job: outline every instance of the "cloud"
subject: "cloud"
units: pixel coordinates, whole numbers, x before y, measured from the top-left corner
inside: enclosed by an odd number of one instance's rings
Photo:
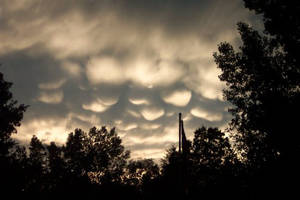
[[[67,73],[73,77],[79,77],[82,72],[82,69],[79,64],[78,64],[74,62],[64,61],[66,62],[63,62],[61,67],[62,67],[63,70],[67,72]]]
[[[104,57],[102,58],[94,58],[90,60],[87,66],[86,70],[86,74],[89,80],[92,84],[106,83],[115,84],[119,84],[124,82],[125,81],[124,76],[124,74],[120,65],[120,63],[114,59],[110,57]]]
[[[141,116],[141,114],[137,112],[132,110],[128,110],[127,112],[132,116],[138,118],[142,117]]]
[[[163,116],[165,112],[164,109],[158,108],[151,107],[153,108],[148,107],[141,110],[141,112],[142,116],[147,120],[152,121],[157,119]]]
[[[196,117],[205,119],[209,121],[218,121],[222,120],[222,114],[218,113],[214,113],[204,110],[199,107],[198,107],[191,109],[190,113],[194,116]]]
[[[58,104],[62,102],[64,95],[62,91],[41,91],[38,98],[37,99],[38,101],[49,104]]]
[[[1,70],[9,81],[14,83],[12,89],[15,99],[30,106],[24,117],[21,130],[16,137],[27,138],[37,131],[42,139],[62,141],[68,131],[78,127],[87,129],[94,125],[116,126],[125,143],[132,151],[132,156],[158,157],[163,155],[166,148],[177,141],[177,113],[183,113],[186,133],[190,138],[192,131],[202,125],[223,127],[231,118],[230,114],[225,114],[224,108],[229,106],[222,98],[222,90],[224,86],[217,77],[220,72],[213,61],[212,53],[217,50],[217,44],[225,40],[235,45],[239,43],[236,22],[243,21],[259,24],[255,17],[244,8],[241,0],[229,0],[225,2],[218,0],[176,0],[168,1],[150,0],[82,1],[60,0],[0,0],[0,50]]]
[[[150,104],[148,100],[146,99],[141,99],[129,98],[129,100],[132,104],[137,105],[149,105]]]
[[[46,83],[42,83],[38,84],[38,87],[41,89],[50,90],[54,89],[58,89],[64,84],[66,80],[62,79],[62,80],[51,82]]]
[[[129,124],[125,125],[126,124],[122,125],[120,125],[117,127],[123,131],[129,131],[138,127],[138,124],[134,123]]]
[[[89,104],[83,104],[82,107],[83,109],[88,110],[95,112],[103,112],[105,111],[113,105],[117,103],[118,99],[107,99],[105,100],[98,98],[97,99]]]
[[[173,92],[168,95],[163,95],[163,99],[166,103],[173,104],[173,105],[182,107],[187,105],[188,104],[190,100],[192,95],[191,91],[187,90],[178,90]]]
[[[44,142],[48,144],[52,141],[56,141],[59,144],[64,144],[66,141],[68,135],[68,131],[69,132],[73,130],[67,130],[66,126],[67,124],[67,120],[65,119],[60,119],[58,120],[49,118],[47,119],[34,119],[29,121],[24,125],[17,129],[19,133],[26,132],[32,134],[22,134],[14,135],[14,137],[24,142],[24,141],[29,142],[33,134],[34,135],[35,135]]]
[[[152,124],[144,123],[145,124],[141,124],[141,128],[147,130],[151,130],[160,128],[162,125],[160,124],[154,124],[156,123]]]
[[[146,59],[142,59],[138,58],[134,62],[130,63],[129,64],[127,71],[128,77],[131,81],[137,84],[140,84],[150,88],[154,86],[167,86],[177,81],[183,74],[183,69],[178,63],[170,61],[164,60],[165,61],[160,61],[157,63],[152,61],[152,62]],[[169,75],[172,74],[172,76]]]

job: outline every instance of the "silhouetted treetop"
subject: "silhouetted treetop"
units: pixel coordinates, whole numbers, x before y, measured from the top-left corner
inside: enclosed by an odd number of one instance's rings
[[[68,165],[71,172],[77,174],[82,175],[87,174],[92,177],[93,180],[97,182],[117,182],[121,181],[121,176],[123,175],[127,160],[129,157],[129,151],[125,151],[124,146],[120,143],[122,142],[120,138],[116,133],[114,128],[108,131],[106,127],[99,128],[93,127],[86,133],[80,129],[76,129],[74,133],[70,133],[64,150]]]
[[[295,117],[299,110],[299,86],[295,78],[295,68],[293,64],[290,65],[285,53],[267,37],[262,36],[256,31],[245,24],[239,22],[238,27],[240,32],[243,44],[240,48],[240,52],[236,52],[230,44],[222,42],[219,46],[219,54],[215,53],[214,57],[218,67],[222,70],[222,74],[219,76],[222,81],[225,81],[227,86],[224,91],[224,97],[236,107],[230,110],[234,117],[231,124],[238,132],[243,134],[242,138],[251,149],[252,144],[263,144],[264,151],[267,155],[257,155],[258,151],[253,146],[253,158],[266,159],[265,156],[275,156],[277,152],[270,149],[268,154],[265,150],[268,148],[274,148],[281,151],[281,153],[294,151],[299,146],[293,141],[298,141],[299,137],[295,132],[297,123]]]
[[[27,107],[23,104],[19,105],[17,105],[17,101],[13,99],[13,94],[9,91],[12,85],[12,83],[5,81],[2,73],[0,71],[0,127],[0,157],[8,154],[8,149],[12,147],[14,143],[10,138],[10,137],[12,133],[16,133],[16,127],[20,126],[20,122]]]
[[[246,8],[253,10],[258,14],[262,14],[264,22],[265,28],[265,32],[277,38],[273,41],[280,43],[284,48],[290,54],[290,58],[296,61],[299,66],[299,62],[300,34],[300,18],[299,14],[300,10],[300,5],[298,1],[288,0],[244,0]]]
[[[233,152],[230,144],[228,139],[223,132],[216,128],[211,128],[201,127],[195,131],[193,142],[192,151],[194,161],[197,162],[197,165],[202,166],[213,169],[218,169],[224,165],[234,162],[234,160],[236,157]]]
[[[159,166],[151,159],[144,159],[140,160],[130,160],[127,166],[127,170],[125,176],[125,182],[128,184],[141,187],[144,184],[158,177],[159,175]]]

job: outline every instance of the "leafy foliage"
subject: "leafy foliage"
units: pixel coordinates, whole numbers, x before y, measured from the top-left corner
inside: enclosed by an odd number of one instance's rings
[[[289,83],[293,80],[294,70],[285,58],[285,54],[278,46],[273,44],[271,40],[266,37],[262,37],[259,33],[243,23],[239,23],[238,26],[242,38],[243,44],[240,48],[241,52],[236,53],[231,45],[227,43],[223,43],[219,45],[219,54],[214,54],[215,60],[222,72],[219,79],[226,81],[227,87],[224,91],[225,98],[232,103],[235,107],[229,111],[235,116],[231,123],[232,127],[242,134],[242,138],[248,149],[248,158],[254,162],[256,159],[266,160],[277,155],[277,150],[281,153],[294,151],[299,145],[290,143],[297,140],[299,136],[295,134],[296,126],[295,115],[299,110],[299,90],[296,85]],[[259,152],[264,152],[265,155],[258,155]],[[285,137],[282,137],[282,133],[285,133]],[[261,151],[255,149],[259,147]]]
[[[17,101],[13,99],[12,93],[9,91],[12,85],[12,83],[5,81],[2,73],[0,71],[0,127],[0,157],[7,156],[9,152],[8,150],[14,145],[14,143],[11,139],[10,137],[12,133],[16,133],[16,127],[20,126],[20,122],[27,107],[23,104],[19,105],[17,105]]]

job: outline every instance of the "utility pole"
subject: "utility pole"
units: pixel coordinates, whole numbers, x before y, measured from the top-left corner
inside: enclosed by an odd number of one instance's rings
[[[181,153],[182,149],[182,139],[181,124],[182,122],[181,117],[181,113],[179,113],[179,153]]]

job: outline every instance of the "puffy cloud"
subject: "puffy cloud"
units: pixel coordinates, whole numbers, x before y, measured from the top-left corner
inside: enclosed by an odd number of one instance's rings
[[[128,110],[127,112],[132,116],[138,118],[142,117],[141,116],[141,114],[137,112],[132,110]]]
[[[24,141],[29,142],[33,134],[34,135],[35,135],[44,142],[49,144],[51,141],[55,141],[60,144],[64,144],[67,138],[69,132],[73,131],[67,129],[67,120],[65,119],[58,119],[60,120],[53,119],[49,118],[51,119],[34,119],[29,121],[25,124],[21,126],[18,130],[19,133],[32,133],[30,134],[22,134],[14,135],[14,137],[24,142]]]
[[[214,100],[223,100],[222,94],[222,90],[224,87],[224,83],[221,82],[218,78],[218,76],[221,72],[214,63],[210,60],[203,61],[197,60],[198,61],[191,62],[191,68],[192,68],[190,76],[185,78],[184,81],[185,85],[192,90],[206,98]]]
[[[67,72],[67,73],[73,77],[79,77],[83,70],[82,69],[79,64],[75,63],[76,62],[72,62],[66,61],[67,62],[63,62],[62,65],[62,69]]]
[[[218,121],[222,120],[223,117],[222,114],[218,113],[213,113],[200,108],[201,107],[196,107],[192,109],[191,109],[190,113],[194,116],[196,117],[205,119],[209,121]]]
[[[192,94],[191,91],[187,90],[177,90],[167,95],[163,95],[163,100],[167,103],[172,104],[176,106],[182,106],[180,107],[186,106],[189,102],[191,98]]]
[[[146,107],[148,108],[143,108],[141,111],[142,116],[147,120],[152,121],[157,119],[163,116],[165,112],[164,109],[152,107]]]
[[[97,99],[89,104],[83,104],[82,107],[83,109],[88,110],[95,112],[103,112],[105,111],[113,105],[117,103],[118,99],[107,99],[105,100],[98,98]]]
[[[129,98],[129,100],[132,104],[136,105],[140,105],[144,104],[145,105],[149,105],[150,104],[148,100],[146,99],[131,98]]]
[[[126,124],[122,125],[119,125],[118,128],[124,131],[129,131],[138,127],[138,124],[134,123],[132,123],[125,125]]]
[[[215,0],[196,1],[192,0],[155,1],[143,0],[89,1],[51,0],[0,0],[0,50],[1,70],[13,84],[13,93],[19,102],[30,105],[18,136],[21,140],[35,133],[50,140],[65,140],[65,131],[79,127],[88,128],[93,125],[116,125],[124,142],[132,151],[132,156],[158,157],[163,155],[166,148],[177,141],[177,113],[182,112],[184,117],[186,132],[190,133],[200,125],[223,126],[231,117],[224,114],[224,109],[227,105],[221,98],[223,85],[216,76],[220,73],[213,62],[212,53],[217,50],[217,44],[222,41],[227,41],[236,45],[238,36],[235,25],[237,21],[256,21],[253,17],[243,6],[242,1],[238,0],[223,1]]]
[[[157,123],[151,124],[145,123],[140,125],[142,129],[150,130],[155,129],[157,129],[161,127],[163,125],[159,124],[155,124]]]
[[[51,90],[54,89],[58,89],[64,84],[66,80],[65,79],[61,79],[63,80],[56,81],[45,83],[41,83],[37,86],[41,89]]]
[[[119,62],[114,59],[110,57],[104,57],[102,58],[94,58],[90,60],[86,68],[86,74],[89,80],[92,84],[106,83],[115,84],[119,84],[124,82],[125,80],[124,74],[121,67]]]
[[[41,91],[38,98],[37,99],[38,101],[49,104],[58,104],[62,102],[64,95],[62,91]]]
[[[130,63],[129,63],[127,71],[128,78],[134,83],[143,85],[149,88],[153,87],[154,86],[167,86],[177,81],[184,73],[182,66],[181,66],[175,62],[169,61],[161,61],[157,63],[156,63],[154,59],[152,62],[146,59],[143,59],[139,58]],[[172,74],[172,76],[169,75]]]

